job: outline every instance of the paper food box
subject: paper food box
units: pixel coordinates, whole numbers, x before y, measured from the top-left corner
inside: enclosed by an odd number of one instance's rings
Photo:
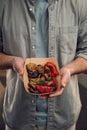
[[[24,67],[24,74],[23,78],[25,90],[29,93],[39,95],[41,95],[53,93],[58,89],[60,88],[60,80],[59,67],[56,59],[54,58],[28,58],[30,59],[26,59]]]

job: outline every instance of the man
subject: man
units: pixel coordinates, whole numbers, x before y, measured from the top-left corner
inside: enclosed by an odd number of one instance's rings
[[[7,77],[6,85],[6,89],[3,108],[4,108],[4,117],[7,125],[7,129],[14,130],[71,130],[75,130],[75,126],[80,112],[81,106],[79,95],[77,73],[79,73],[87,71],[87,11],[87,1],[85,0],[82,1],[78,0],[19,0],[0,0],[0,60],[0,69],[8,69],[6,79]],[[31,58],[34,57],[55,57],[58,61],[60,69],[61,81],[61,88],[53,94],[49,94],[49,98],[42,99],[37,96],[32,95],[27,93],[24,88],[22,80],[24,69],[24,63],[26,58]]]

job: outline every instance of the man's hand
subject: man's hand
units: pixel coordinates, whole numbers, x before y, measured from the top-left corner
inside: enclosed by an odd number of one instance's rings
[[[0,69],[12,69],[18,73],[21,78],[23,78],[24,69],[24,65],[25,61],[23,58],[9,55],[3,54],[5,53],[0,53]]]
[[[17,72],[19,75],[21,79],[23,79],[24,67],[25,60],[22,58],[18,57],[14,57],[13,64],[13,70]]]
[[[57,90],[54,94],[48,95],[51,97],[57,96],[61,95],[64,89],[69,82],[71,77],[71,75],[77,74],[83,72],[87,71],[87,59],[85,59],[81,57],[77,57],[76,59],[62,67],[60,70],[61,80],[61,86],[60,90]]]
[[[70,70],[66,67],[62,67],[60,70],[61,82],[61,84],[60,89],[56,90],[56,92],[52,94],[49,95],[49,97],[51,97],[58,96],[62,94],[64,89],[70,80],[71,78]]]

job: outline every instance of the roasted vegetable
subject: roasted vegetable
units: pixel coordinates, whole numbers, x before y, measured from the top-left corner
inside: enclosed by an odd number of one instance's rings
[[[50,75],[51,77],[55,77],[59,74],[57,69],[55,65],[51,62],[48,62],[44,65],[47,66],[50,70]]]
[[[42,94],[46,93],[48,94],[56,90],[57,85],[56,82],[56,76],[58,76],[58,74],[59,74],[57,69],[55,65],[53,63],[49,62],[48,62],[44,65],[39,65],[41,64],[37,65],[33,63],[30,63],[26,65],[26,66],[28,77],[29,85],[28,83],[29,89],[29,90],[31,93],[35,93],[40,94],[40,93]]]
[[[43,94],[44,93],[48,93],[48,95],[51,91],[51,87],[47,86],[40,85],[36,85],[36,88],[39,92]]]

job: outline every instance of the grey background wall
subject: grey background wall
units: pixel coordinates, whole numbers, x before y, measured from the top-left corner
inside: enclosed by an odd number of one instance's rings
[[[77,124],[77,130],[87,130],[87,74],[81,74],[78,76],[79,80],[79,84],[80,88],[79,86],[80,90],[80,94],[82,105],[81,113],[80,114]]]
[[[79,82],[83,87],[87,89],[87,74],[80,74],[78,75],[79,81]]]

